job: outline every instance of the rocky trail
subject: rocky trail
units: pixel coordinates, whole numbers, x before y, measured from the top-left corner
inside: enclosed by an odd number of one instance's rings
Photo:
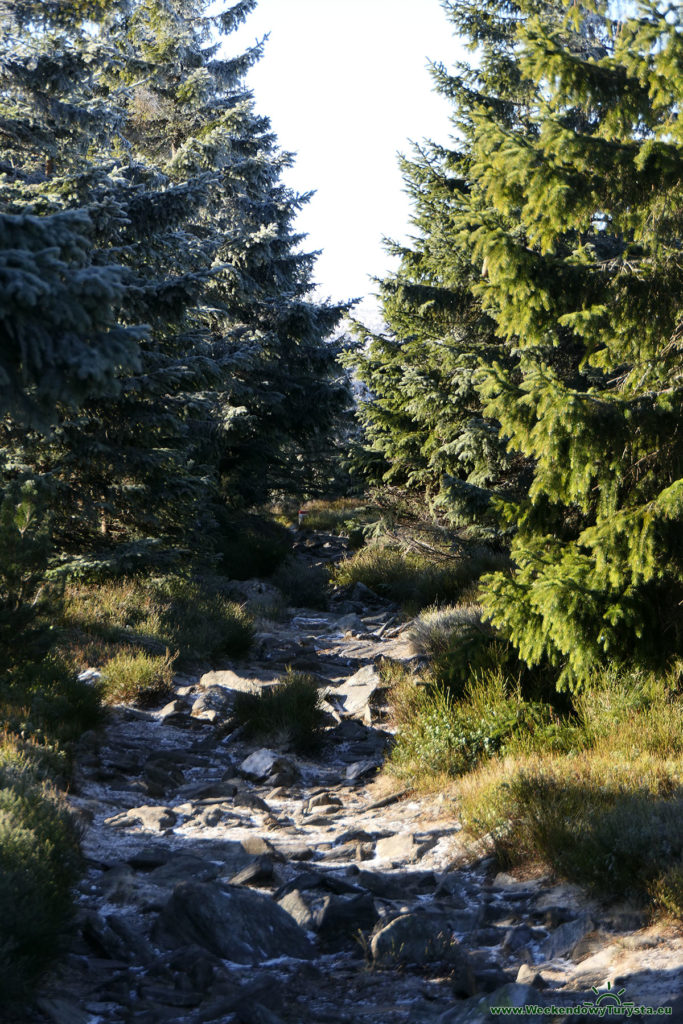
[[[262,620],[251,660],[176,679],[177,695],[166,707],[151,712],[116,707],[102,733],[86,735],[81,744],[70,802],[82,821],[87,870],[79,890],[74,937],[22,1024],[324,1024],[483,1024],[494,1019],[489,1006],[534,1004],[559,1010],[541,1019],[568,1019],[560,1010],[598,999],[591,987],[625,989],[624,995],[601,996],[601,1006],[630,1003],[673,1007],[666,1019],[683,1022],[683,942],[672,929],[649,927],[633,907],[603,909],[574,888],[545,876],[517,879],[498,872],[492,857],[463,840],[454,810],[446,798],[417,798],[377,775],[392,737],[375,663],[380,656],[410,662],[411,652],[395,608],[359,586],[352,593],[335,595],[328,613],[293,608],[285,621]],[[266,749],[225,728],[236,691],[270,685],[288,666],[316,673],[326,696],[328,724],[322,749],[312,758],[296,756],[274,743]],[[297,541],[298,557],[315,563],[340,557],[340,539],[313,535]],[[267,583],[241,583],[240,595],[256,605],[270,596]],[[627,1020],[625,1008],[608,1020]]]

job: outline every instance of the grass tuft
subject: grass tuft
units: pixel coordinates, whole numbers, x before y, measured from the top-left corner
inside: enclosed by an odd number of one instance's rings
[[[165,656],[156,656],[138,652],[119,652],[106,664],[100,680],[103,699],[109,704],[128,703],[143,707],[153,706],[166,700],[172,692],[174,657],[167,651]]]
[[[482,606],[475,604],[461,604],[440,606],[436,605],[426,608],[414,619],[408,631],[407,635],[415,654],[433,658],[444,655],[456,641],[462,642],[474,636],[490,634],[490,629],[482,621]]]
[[[258,693],[240,693],[235,697],[234,716],[237,722],[244,727],[246,736],[271,736],[282,742],[288,742],[298,751],[313,750],[319,745],[324,718],[319,689],[315,677],[308,674],[289,670],[281,682]]]

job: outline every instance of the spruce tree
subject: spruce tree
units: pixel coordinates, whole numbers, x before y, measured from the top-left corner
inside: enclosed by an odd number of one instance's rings
[[[643,0],[622,23],[609,22],[609,5],[600,1],[588,7],[567,6],[567,20],[586,36],[598,25],[600,44],[577,54],[556,26],[535,15],[518,28],[521,66],[537,87],[532,130],[522,135],[506,129],[483,109],[476,111],[472,172],[490,211],[478,223],[475,249],[487,272],[478,289],[483,306],[497,322],[499,334],[520,352],[520,378],[501,365],[484,370],[482,388],[486,414],[499,419],[510,446],[534,461],[534,475],[527,500],[506,507],[516,531],[512,552],[518,569],[512,578],[500,575],[489,578],[485,601],[491,620],[509,636],[528,665],[546,661],[560,668],[563,683],[580,685],[607,659],[630,659],[640,664],[662,663],[681,650],[680,604],[683,599],[681,401],[682,170],[683,22],[680,10]],[[581,356],[582,380],[563,379],[546,355],[568,339]],[[509,230],[509,217],[518,216],[524,235]]]
[[[106,179],[87,165],[77,179],[59,180],[61,201],[68,203],[97,195],[102,211],[99,229],[126,269],[132,295],[120,318],[149,324],[136,373],[121,373],[108,401],[89,400],[76,416],[64,413],[48,441],[24,436],[10,426],[6,438],[16,460],[31,464],[59,487],[59,506],[70,511],[58,524],[61,544],[68,551],[101,551],[118,564],[150,557],[154,547],[205,547],[220,494],[220,473],[228,480],[231,500],[264,499],[276,484],[292,477],[288,462],[299,472],[303,449],[329,428],[340,398],[334,348],[323,341],[343,310],[308,300],[313,257],[299,254],[291,222],[302,200],[282,187],[279,176],[288,156],[280,154],[266,120],[256,115],[242,77],[260,53],[259,46],[234,59],[221,60],[215,32],[232,30],[253,9],[254,0],[244,0],[220,14],[206,14],[208,4],[199,0],[125,0],[87,8],[69,27],[74,48],[97,58],[99,102],[116,108],[116,130],[101,140],[101,152],[111,164]],[[108,215],[117,203],[121,214],[115,231]]]
[[[401,161],[406,189],[412,200],[414,235],[407,246],[389,242],[388,250],[400,259],[398,271],[380,282],[381,309],[390,333],[376,334],[357,328],[365,348],[351,360],[369,393],[360,410],[367,444],[361,460],[370,476],[425,490],[453,526],[467,527],[470,534],[500,538],[502,525],[492,502],[496,494],[511,500],[523,496],[530,479],[530,461],[517,453],[508,453],[496,418],[484,414],[476,381],[479,367],[499,361],[514,374],[518,355],[497,336],[495,319],[482,304],[478,285],[487,268],[475,247],[477,224],[488,203],[470,172],[478,109],[506,130],[522,134],[530,129],[534,86],[518,64],[516,29],[532,8],[556,19],[559,3],[454,0],[444,6],[458,36],[479,52],[476,64],[458,63],[452,72],[440,65],[432,67],[436,89],[452,102],[455,133],[450,145],[430,143],[415,149],[413,159]],[[510,232],[516,229],[515,215],[507,219]]]
[[[114,130],[115,112],[96,103],[95,68],[71,44],[69,8],[26,0],[18,4],[2,4],[0,30],[0,141],[0,322],[3,338],[0,354],[0,411],[23,423],[46,428],[55,417],[57,403],[77,404],[95,393],[111,391],[120,368],[138,365],[138,343],[145,331],[119,320],[119,312],[130,300],[131,293],[116,254],[98,244],[102,207],[96,195],[68,209],[54,196],[51,184],[57,163],[72,182],[85,167],[105,178],[108,173],[87,155],[85,139],[101,138]]]

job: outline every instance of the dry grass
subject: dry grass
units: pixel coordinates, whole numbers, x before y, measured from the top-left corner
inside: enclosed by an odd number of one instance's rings
[[[135,577],[90,584],[72,583],[66,588],[60,626],[62,650],[80,661],[82,668],[100,665],[115,652],[128,653],[133,650],[162,656],[168,648],[178,651],[181,661],[242,655],[249,649],[253,635],[252,619],[245,610],[222,593],[218,581],[199,582],[178,577],[150,578]]]
[[[431,604],[455,602],[472,592],[472,587],[483,573],[498,570],[503,563],[507,566],[507,558],[487,549],[481,548],[454,558],[449,552],[418,553],[374,542],[339,564],[332,570],[332,582],[338,586],[351,586],[360,581],[378,594],[398,603],[409,613],[415,613]]]

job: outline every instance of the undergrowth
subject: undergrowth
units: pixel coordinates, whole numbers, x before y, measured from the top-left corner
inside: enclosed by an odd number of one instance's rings
[[[200,658],[214,659],[223,656],[241,656],[249,649],[253,635],[252,620],[245,610],[221,593],[221,579],[193,580],[177,576],[161,577],[138,577],[109,580],[96,583],[70,583],[65,589],[61,626],[63,648],[80,660],[98,653],[112,656],[122,649],[127,653],[134,650],[163,656],[168,648],[178,651],[181,662]]]
[[[378,594],[399,604],[409,613],[415,613],[429,604],[454,602],[463,597],[474,585],[482,574],[507,566],[507,558],[488,549],[478,548],[467,554],[454,555],[446,551],[423,552],[409,551],[379,543],[368,545],[334,567],[331,574],[332,581],[336,586],[349,587],[360,582]]]
[[[257,693],[240,693],[236,695],[233,712],[235,720],[243,727],[247,736],[261,736],[273,738],[279,742],[289,743],[297,751],[307,751],[316,748],[320,742],[324,716],[318,684],[314,676],[304,673],[289,670],[280,682]]]
[[[476,838],[489,837],[503,867],[541,859],[558,873],[604,898],[637,898],[657,914],[679,919],[683,917],[683,704],[677,667],[665,679],[616,667],[597,675],[561,714],[549,701],[525,698],[516,677],[506,672],[505,660],[496,668],[473,674],[458,695],[437,682],[434,673],[428,673],[428,686],[417,687],[408,672],[393,671],[391,696],[398,733],[388,769],[419,788],[429,789],[451,778],[465,829]]]
[[[173,671],[174,659],[168,650],[164,656],[150,655],[142,652],[128,653],[121,651],[108,661],[103,670],[100,682],[103,700],[108,703],[131,703],[141,707],[153,706],[162,702],[169,697],[173,689]]]
[[[57,785],[65,786],[70,780],[73,744],[84,731],[98,725],[102,718],[98,690],[77,679],[71,665],[48,655],[43,660],[16,665],[6,674],[0,694],[0,717],[4,725],[0,737],[0,1005],[7,1005],[26,996],[40,973],[54,956],[72,911],[72,888],[80,872],[78,831]]]

